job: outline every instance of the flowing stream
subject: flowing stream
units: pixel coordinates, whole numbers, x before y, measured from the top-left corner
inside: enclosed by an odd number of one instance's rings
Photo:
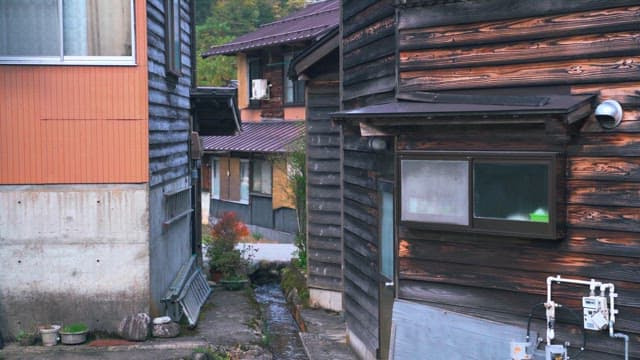
[[[265,333],[269,339],[269,347],[273,355],[274,360],[282,359],[283,360],[308,360],[302,343],[299,336],[299,329],[297,324],[293,318],[287,307],[285,298],[279,284],[275,283],[269,283],[257,286],[255,290],[256,299],[262,308],[266,328]]]

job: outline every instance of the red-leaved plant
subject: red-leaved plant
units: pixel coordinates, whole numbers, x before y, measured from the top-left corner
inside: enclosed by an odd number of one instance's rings
[[[249,250],[245,249],[235,249],[240,239],[249,235],[249,230],[245,224],[237,218],[235,212],[225,212],[211,229],[212,243],[207,251],[210,258],[210,267],[213,272],[221,272],[226,279],[245,277],[249,266],[249,260],[245,258],[250,254],[244,254]]]

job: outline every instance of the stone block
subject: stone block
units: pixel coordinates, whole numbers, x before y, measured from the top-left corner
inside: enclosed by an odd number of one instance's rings
[[[171,322],[167,323],[159,324],[154,324],[152,329],[152,333],[153,337],[164,338],[172,338],[177,337],[180,333],[180,325],[175,322]]]
[[[133,341],[145,341],[149,336],[151,319],[149,315],[145,313],[138,313],[138,314],[125,317],[120,323],[118,327],[118,333],[122,338]]]

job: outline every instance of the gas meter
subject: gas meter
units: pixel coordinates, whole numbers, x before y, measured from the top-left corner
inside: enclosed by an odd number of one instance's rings
[[[587,296],[582,299],[583,308],[584,328],[588,330],[594,330],[596,331],[604,329],[608,325],[609,319],[609,313],[607,305],[607,298],[603,296]]]

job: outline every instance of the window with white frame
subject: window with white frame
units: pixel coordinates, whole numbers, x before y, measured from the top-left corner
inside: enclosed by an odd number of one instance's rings
[[[216,157],[211,159],[211,198],[218,200],[234,202],[244,204],[249,204],[250,186],[250,164],[248,159],[243,159],[231,157]]]
[[[9,64],[62,64],[131,65],[135,64],[135,41],[133,0],[0,0],[0,63]]]
[[[249,160],[243,159],[240,162],[240,202],[244,203],[248,203],[249,199]]]
[[[257,193],[268,194],[272,194],[272,169],[270,161],[257,159],[252,161],[252,191]]]
[[[211,197],[215,199],[220,199],[220,192],[221,188],[220,187],[221,183],[220,166],[220,162],[218,158],[212,158],[211,163]]]

